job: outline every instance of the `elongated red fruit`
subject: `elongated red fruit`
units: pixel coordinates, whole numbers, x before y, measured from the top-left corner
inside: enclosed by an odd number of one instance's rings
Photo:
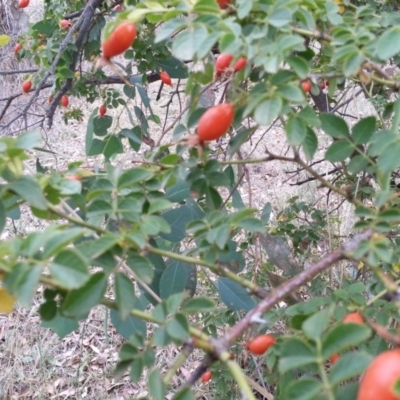
[[[217,58],[215,65],[217,74],[220,74],[224,72],[229,68],[231,63],[233,59],[233,57],[231,54],[223,53],[222,52]]]
[[[163,83],[167,85],[172,86],[172,82],[170,77],[168,73],[164,71],[163,70],[160,74],[160,77]]]
[[[265,334],[257,337],[248,342],[247,345],[248,350],[252,352],[253,354],[260,355],[264,354],[269,348],[270,347],[276,343],[275,337],[269,334]]]
[[[22,49],[22,45],[19,43],[17,43],[14,48],[14,53],[17,54],[18,54],[18,52]]]
[[[234,66],[234,70],[237,72],[243,69],[247,64],[247,59],[243,57],[240,57],[236,62]]]
[[[30,1],[28,0],[19,0],[18,5],[19,8],[25,8],[29,5]]]
[[[61,102],[62,106],[67,107],[68,107],[69,103],[69,100],[67,96],[65,95],[64,94],[61,98]]]
[[[113,57],[123,53],[130,48],[134,41],[136,37],[137,32],[136,25],[132,23],[128,22],[123,22],[115,28],[111,34],[102,44],[102,50],[104,58],[109,59]]]
[[[201,117],[198,124],[197,132],[200,142],[215,140],[217,139],[226,133],[233,121],[234,117],[234,107],[229,103],[224,103],[215,106],[206,111]]]
[[[23,82],[22,86],[22,90],[24,93],[28,93],[30,90],[32,86],[32,82],[30,80],[26,80],[28,81]]]
[[[100,116],[104,116],[106,114],[107,110],[104,104],[99,107],[99,112]]]

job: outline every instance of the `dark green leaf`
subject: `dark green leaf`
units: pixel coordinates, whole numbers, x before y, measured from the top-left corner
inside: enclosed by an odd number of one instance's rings
[[[278,117],[281,111],[283,104],[281,97],[274,97],[274,98],[264,101],[256,107],[254,114],[254,118],[258,124],[265,126],[270,125],[274,120],[274,119]]]
[[[347,349],[351,346],[355,346],[363,342],[369,338],[371,334],[371,329],[366,326],[352,323],[342,323],[330,330],[326,336],[323,341],[323,346],[322,350],[324,358],[329,358],[332,354],[339,353],[343,350]]]
[[[329,310],[322,310],[310,316],[303,324],[302,329],[307,337],[313,340],[318,341],[323,333],[329,325],[330,319],[330,314]]]
[[[344,138],[349,136],[349,129],[346,123],[343,119],[336,115],[328,113],[321,113],[320,117],[322,129],[329,135],[334,138]]]
[[[346,140],[337,140],[332,143],[329,147],[326,152],[325,157],[328,161],[335,162],[340,162],[345,160],[352,155],[354,151],[354,147],[353,144]]]
[[[107,135],[108,130],[111,126],[112,124],[112,120],[113,120],[111,116],[106,115],[104,116],[97,116],[93,118],[93,133],[97,136],[103,136]]]
[[[289,385],[285,392],[285,399],[296,400],[314,400],[316,395],[322,391],[322,383],[315,379],[300,379],[302,380],[292,381]]]
[[[166,389],[160,372],[159,369],[154,369],[150,374],[148,380],[148,385],[150,392],[152,396],[155,400],[164,400],[166,393]]]
[[[123,337],[128,340],[131,335],[138,334],[144,337],[146,336],[146,323],[141,319],[132,316],[128,316],[125,320],[122,320],[117,310],[111,309],[110,314],[112,323],[118,332]]]
[[[135,289],[131,280],[123,273],[117,272],[115,275],[115,295],[116,301],[120,315],[121,319],[124,320],[130,315],[130,311],[135,307],[137,300],[135,293]]]
[[[47,201],[43,194],[42,190],[37,182],[32,176],[27,175],[19,178],[13,181],[6,185],[6,189],[17,194],[29,204],[34,207],[40,210],[46,210],[47,206]]]
[[[366,353],[351,352],[339,357],[338,362],[337,360],[330,372],[329,376],[329,380],[332,385],[335,385],[352,378],[362,374],[373,358],[372,356]]]
[[[190,298],[187,302],[186,301],[182,307],[182,311],[185,312],[189,313],[204,312],[211,311],[215,308],[215,303],[211,300],[207,298],[196,297],[191,299]]]
[[[352,138],[356,144],[363,144],[369,142],[376,128],[376,119],[373,115],[360,120],[357,124],[352,127]]]
[[[72,316],[74,317],[81,316],[89,312],[91,308],[99,304],[105,293],[107,286],[107,276],[103,273],[98,272],[98,273],[93,274],[83,287],[69,292],[66,297],[62,305],[62,312],[67,316]]]
[[[70,333],[79,328],[78,322],[76,319],[68,318],[64,316],[58,311],[56,316],[52,319],[48,321],[42,321],[41,326],[43,327],[52,329],[60,338],[63,338]]]
[[[379,38],[376,43],[374,47],[377,55],[381,60],[386,61],[400,52],[400,29],[398,26],[394,26],[389,29],[385,30],[383,34]]]
[[[255,306],[255,302],[249,294],[244,287],[233,281],[228,278],[218,278],[218,290],[220,294],[221,299],[230,310],[235,311],[243,311],[241,310],[249,311]]]
[[[190,337],[189,332],[189,326],[185,316],[184,315],[179,313],[175,315],[172,319],[167,322],[166,327],[166,331],[170,337],[180,341],[184,341]]]
[[[57,254],[57,255],[50,265],[50,272],[60,286],[69,289],[76,289],[84,285],[89,278],[88,262],[74,249],[66,249]]]
[[[299,145],[303,143],[306,137],[307,133],[307,128],[303,120],[293,115],[291,115],[288,120],[285,127],[289,144],[293,146]]]
[[[194,295],[197,283],[197,271],[195,266],[190,264],[185,263],[175,260],[166,268],[161,277],[160,284],[160,295],[162,299],[166,299],[173,294],[182,292],[186,290],[190,293],[190,297]]]

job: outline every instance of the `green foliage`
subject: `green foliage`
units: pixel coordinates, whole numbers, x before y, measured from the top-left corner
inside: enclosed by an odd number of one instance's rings
[[[127,372],[134,383],[146,375],[151,398],[194,399],[193,385],[171,388],[172,377],[185,362],[194,346],[209,355],[193,374],[197,379],[211,365],[214,382],[208,383],[217,398],[255,398],[239,367],[256,380],[264,380],[275,399],[356,399],[359,378],[375,355],[387,348],[392,326],[398,323],[398,303],[380,297],[396,292],[399,270],[398,228],[400,221],[398,189],[400,100],[392,100],[400,85],[397,70],[391,75],[378,65],[399,65],[400,15],[394,2],[295,0],[235,0],[224,10],[215,0],[129,1],[118,14],[104,0],[90,0],[90,4],[46,2],[44,19],[30,26],[17,57],[31,60],[38,68],[32,77],[33,85],[44,91],[51,75],[51,93],[58,101],[65,92],[93,103],[100,100],[112,113],[100,116],[96,106],[86,122],[85,156],[101,156],[104,161],[99,171],[79,169],[80,163],[70,163],[64,173],[43,166],[38,158],[35,173],[26,168],[26,162],[44,150],[39,130],[0,139],[0,233],[29,209],[34,216],[49,225],[43,230],[0,242],[0,275],[3,287],[24,306],[29,308],[40,284],[46,287],[39,310],[43,325],[62,337],[73,331],[95,306],[108,307],[113,326],[124,339],[115,373],[120,378]],[[276,206],[267,197],[251,202],[254,189],[251,164],[285,163],[285,172],[298,179],[296,185],[307,188]],[[227,135],[214,146],[196,142],[196,128],[208,105],[207,90],[223,87],[221,101],[232,103],[236,115]],[[110,69],[82,67],[101,56],[101,44],[122,20],[137,24],[137,39]],[[159,79],[159,71],[166,71],[174,81],[186,79],[185,85],[172,90],[165,116],[156,115],[148,84]],[[376,113],[361,112],[353,122],[344,111],[346,90],[359,86]],[[278,338],[260,362],[254,359],[240,340],[269,331]],[[247,67],[237,72],[232,68],[218,75],[214,70],[214,53],[233,54],[233,66],[239,57],[246,57]],[[157,349],[171,345],[182,346],[182,352],[165,373],[156,360]],[[169,105],[184,90],[190,102],[171,123],[167,123]],[[344,316],[354,310],[381,325],[378,338],[376,325],[341,323]],[[76,34],[59,27],[56,20],[77,11],[81,17],[71,17]],[[118,154],[125,153],[139,162],[132,167],[119,167],[115,161]],[[279,124],[284,146],[275,146],[267,132]],[[71,107],[63,116],[65,122],[83,119],[83,110]],[[254,141],[266,154],[252,160],[245,147]],[[51,104],[44,106],[50,120],[57,111]],[[301,88],[304,81],[311,82],[310,95]],[[0,46],[6,46],[10,38],[1,34]],[[327,360],[338,353],[341,358],[333,365]],[[119,118],[122,112],[130,123],[121,125]],[[17,96],[8,99],[2,117]],[[346,205],[346,215],[333,213]],[[354,230],[342,232],[344,222]],[[322,196],[313,199],[310,188]],[[335,210],[320,204],[335,204]],[[198,62],[194,72],[191,61]]]

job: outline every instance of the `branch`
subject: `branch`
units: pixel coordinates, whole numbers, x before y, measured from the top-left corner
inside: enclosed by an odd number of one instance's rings
[[[351,253],[358,247],[360,243],[371,238],[373,233],[370,229],[356,235],[346,243],[341,246],[337,251],[329,254],[317,263],[306,269],[273,290],[271,294],[257,304],[252,310],[247,313],[245,317],[236,324],[221,340],[231,343],[240,337],[251,324],[263,314],[269,310],[287,296],[297,290],[306,283],[325,270],[331,267],[340,260],[351,259],[352,257]]]

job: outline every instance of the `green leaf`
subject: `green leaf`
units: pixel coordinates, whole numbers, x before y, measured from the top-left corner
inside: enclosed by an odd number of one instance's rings
[[[366,326],[352,323],[342,323],[330,330],[326,336],[323,341],[322,352],[324,358],[329,358],[332,354],[339,353],[344,350],[352,346],[358,345],[368,339],[371,335],[371,329]]]
[[[57,229],[53,229],[56,227],[52,226],[46,229],[45,233],[50,236],[45,238],[45,243],[43,243],[43,257],[46,258],[52,257],[72,242],[76,240],[84,235],[84,230],[81,228]]]
[[[160,295],[162,299],[166,299],[172,295],[176,293],[180,293],[186,290],[189,292],[190,296],[193,296],[195,292],[197,284],[197,271],[195,266],[190,264],[174,260],[168,266],[163,273],[160,280]]]
[[[394,26],[389,29],[385,30],[383,34],[379,38],[376,43],[374,47],[376,50],[376,54],[381,60],[386,61],[400,52],[400,29],[398,26]]]
[[[152,214],[172,208],[173,205],[169,200],[165,199],[157,199],[150,201],[150,206],[148,212],[148,214]]]
[[[47,203],[46,199],[43,194],[41,188],[37,182],[33,177],[29,175],[25,175],[13,181],[6,185],[6,189],[17,194],[29,204],[34,207],[40,210],[47,210]]]
[[[132,186],[137,183],[149,180],[150,179],[154,176],[153,172],[148,169],[142,168],[133,168],[135,169],[130,169],[123,173],[119,178],[117,183],[118,187],[118,189],[128,188]]]
[[[290,66],[292,70],[296,73],[299,78],[302,79],[306,78],[309,72],[309,66],[307,62],[302,58],[301,57],[297,57],[291,56],[293,57],[288,57],[286,60]]]
[[[60,286],[69,289],[76,289],[84,285],[89,278],[88,262],[75,250],[73,249],[66,249],[57,254],[57,255],[50,265],[50,272]]]
[[[243,286],[242,286],[228,278],[218,278],[218,289],[221,299],[230,310],[235,311],[243,311],[241,310],[249,311],[255,306],[255,302]]]
[[[4,230],[6,223],[6,211],[4,205],[2,201],[0,201],[0,235],[3,230]]]
[[[41,142],[42,141],[42,137],[40,131],[41,130],[36,129],[29,132],[23,134],[17,137],[14,144],[15,147],[21,149],[26,150],[31,149],[38,146]]]
[[[122,154],[123,152],[123,148],[122,143],[120,138],[114,135],[110,135],[107,139],[104,140],[105,144],[102,154],[108,159],[114,155],[115,154]]]
[[[172,242],[180,242],[186,235],[185,231],[186,225],[190,222],[203,216],[202,212],[197,205],[194,207],[190,201],[185,205],[168,211],[162,214],[162,216],[169,224],[171,228],[171,233],[160,233],[161,237]]]
[[[258,124],[265,126],[270,125],[274,120],[274,119],[278,117],[281,111],[283,104],[281,97],[274,97],[274,98],[264,101],[257,106],[254,113],[254,118]]]
[[[332,143],[327,150],[325,154],[325,158],[329,161],[334,162],[339,162],[343,161],[352,155],[354,151],[354,147],[352,143],[346,140],[337,140]]]
[[[357,144],[361,144],[368,143],[375,131],[376,127],[376,118],[372,115],[361,120],[355,125],[352,128],[352,137],[356,145]]]
[[[60,338],[64,338],[66,336],[70,333],[79,328],[78,320],[66,317],[61,314],[59,310],[57,310],[57,315],[52,319],[48,321],[42,321],[41,326],[43,327],[52,329]]]
[[[202,25],[190,25],[187,29],[183,31],[175,37],[172,43],[172,52],[174,56],[180,60],[185,61],[189,61],[194,59],[196,55],[202,48],[203,43],[207,40],[209,34],[206,28]]]
[[[346,77],[350,77],[356,73],[363,62],[365,58],[363,54],[360,52],[355,52],[344,59],[343,64],[343,72]]]
[[[251,232],[255,232],[264,233],[266,229],[264,223],[260,220],[256,218],[247,218],[237,222],[236,225],[238,227]]]
[[[183,341],[189,338],[190,337],[189,332],[189,327],[188,322],[183,314],[177,313],[172,319],[168,321],[165,327],[167,332],[170,337],[179,341]]]
[[[130,316],[123,320],[121,318],[117,310],[111,309],[110,314],[112,323],[118,332],[123,337],[127,340],[134,334],[138,334],[145,338],[146,335],[146,324],[143,320],[136,317]]]
[[[39,265],[29,265],[25,263],[17,263],[14,267],[11,273],[6,276],[4,283],[9,292],[16,296],[20,304],[25,307],[30,307],[34,293],[36,292],[39,281],[42,271],[42,267]]]
[[[306,320],[302,325],[302,329],[305,335],[309,338],[313,340],[318,341],[324,331],[328,328],[330,320],[330,314],[329,310],[324,309],[314,314],[308,318]]]
[[[288,386],[284,393],[286,399],[295,400],[314,400],[316,395],[322,392],[322,383],[315,379],[301,379],[296,381],[292,381]]]
[[[105,293],[107,286],[107,276],[103,273],[98,272],[98,273],[93,274],[83,287],[69,292],[66,297],[62,305],[62,313],[67,316],[78,317],[88,313],[92,308],[100,303]]]
[[[1,36],[0,34],[0,47],[2,47],[6,45],[7,45],[11,38],[10,37],[10,36],[2,34]]]
[[[272,25],[278,28],[287,25],[291,22],[292,18],[292,16],[291,12],[289,8],[281,8],[276,10],[268,17],[267,21]]]
[[[362,374],[373,358],[370,354],[364,353],[355,352],[351,352],[339,357],[341,358],[337,361],[334,365],[330,372],[329,377],[328,376],[331,385],[335,385],[352,378]]]
[[[103,136],[107,135],[108,131],[112,124],[112,120],[113,120],[111,116],[106,115],[104,116],[97,116],[93,118],[93,131],[96,136]]]
[[[399,158],[400,150],[400,141],[397,141],[390,146],[387,146],[379,156],[377,160],[378,166],[382,173],[386,174],[394,170],[400,166],[400,156]]]
[[[334,138],[344,138],[349,136],[349,129],[346,122],[343,119],[336,115],[328,113],[321,113],[320,117],[322,128],[327,134]]]
[[[305,155],[308,160],[312,160],[318,147],[318,140],[317,136],[314,131],[310,128],[307,128],[307,132],[306,137],[302,145],[303,151]]]
[[[316,356],[314,353],[314,351],[307,342],[299,338],[292,337],[288,339],[283,341],[282,346],[282,352],[278,367],[281,374],[283,374],[291,370],[304,366],[310,365],[316,363]]]
[[[196,297],[191,299],[190,298],[187,302],[186,301],[182,307],[182,311],[185,312],[189,313],[206,312],[212,311],[215,307],[215,302],[207,298]]]
[[[165,399],[166,391],[165,385],[164,383],[160,372],[159,369],[154,369],[150,374],[148,380],[148,386],[152,397],[156,400],[163,400]]]
[[[134,308],[137,301],[135,294],[135,289],[131,280],[123,273],[118,272],[114,275],[115,277],[115,295],[116,301],[120,315],[122,320],[124,320],[130,315],[130,311]]]
[[[126,260],[126,263],[129,267],[144,283],[149,284],[152,282],[154,275],[154,271],[152,265],[148,259],[130,251]]]
[[[123,87],[123,92],[128,98],[133,99],[135,98],[136,90],[134,85],[130,86],[129,86],[125,84]]]
[[[307,128],[303,120],[293,115],[290,115],[285,127],[289,144],[293,146],[299,145],[303,143],[307,135]]]
[[[277,91],[281,96],[288,100],[296,103],[300,103],[304,101],[304,94],[298,84],[297,84],[290,83],[279,87]]]

